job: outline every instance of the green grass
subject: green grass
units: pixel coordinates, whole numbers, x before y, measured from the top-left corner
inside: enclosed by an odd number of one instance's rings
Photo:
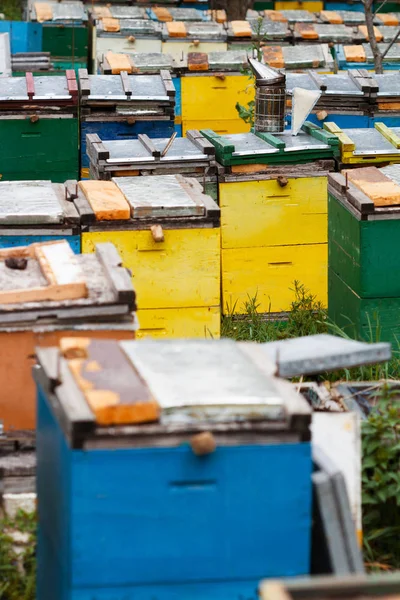
[[[20,510],[14,519],[5,518],[0,521],[0,600],[35,600],[36,578],[36,515],[24,513]],[[12,538],[9,533],[13,531],[27,533],[29,540],[23,552],[22,556],[17,556]]]
[[[4,13],[6,20],[22,20],[22,0],[2,0],[0,3],[0,13]]]

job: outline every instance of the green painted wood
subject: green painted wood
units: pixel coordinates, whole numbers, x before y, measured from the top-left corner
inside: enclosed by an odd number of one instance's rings
[[[79,155],[78,119],[74,118],[41,118],[33,124],[28,117],[24,119],[0,119],[0,139],[8,142],[0,144],[0,178],[5,180],[40,179],[50,179],[54,182],[62,182],[68,179],[78,179]]]
[[[43,52],[50,52],[53,57],[76,57],[78,58],[87,57],[88,53],[88,31],[87,27],[83,25],[75,26],[70,26],[50,24],[43,26]]]
[[[375,298],[400,297],[400,219],[394,219],[367,221],[360,221],[330,193],[328,199],[328,245],[329,267],[352,289],[362,298]]]
[[[383,341],[391,342],[396,350],[399,348],[400,338],[400,297],[390,298],[361,298],[329,267],[328,272],[328,315],[330,320],[343,330],[346,334],[355,339],[361,339],[371,342]]]

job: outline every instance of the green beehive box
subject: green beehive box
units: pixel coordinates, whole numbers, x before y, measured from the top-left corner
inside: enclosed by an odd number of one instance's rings
[[[329,175],[328,198],[328,262],[329,266],[328,299],[329,316],[337,325],[346,330],[349,335],[371,340],[379,337],[384,340],[395,340],[395,335],[400,334],[400,269],[398,260],[400,241],[400,165],[393,165],[380,169],[373,167],[350,170],[343,174],[333,174]]]
[[[23,77],[0,78],[0,139],[8,142],[0,145],[0,175],[2,180],[29,180],[46,179],[56,182],[63,182],[68,179],[78,178],[79,155],[78,90],[74,71],[67,71],[66,75],[49,77],[45,76],[35,77],[30,73]]]
[[[46,8],[45,12],[41,12],[40,3],[34,2],[30,10],[30,17],[31,21],[38,21],[43,23],[43,51],[51,53],[52,58],[57,58],[70,59],[82,61],[87,61],[88,55],[88,47],[89,35],[87,10],[81,1],[72,1],[61,3],[49,1],[44,5]]]

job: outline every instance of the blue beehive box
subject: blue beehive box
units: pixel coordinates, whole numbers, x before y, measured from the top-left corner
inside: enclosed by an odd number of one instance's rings
[[[39,600],[118,600],[257,599],[257,583],[261,578],[309,574],[311,515],[311,484],[310,407],[287,383],[271,377],[264,367],[267,359],[260,346],[243,346],[228,340],[101,342],[92,340],[84,351],[62,353],[57,348],[38,350],[39,364],[34,371],[38,397],[38,425],[37,436],[39,521],[38,590]],[[160,405],[160,421],[146,424],[116,424],[121,407],[149,400]],[[95,396],[80,391],[70,357],[81,356],[78,369]],[[107,403],[95,404],[96,393],[118,399],[106,424],[103,411]],[[202,433],[216,445],[199,448],[197,434]]]
[[[100,138],[105,140],[120,139],[136,139],[139,134],[144,134],[151,138],[170,137],[174,132],[175,101],[176,91],[169,72],[162,70],[160,74],[148,75],[127,75],[126,71],[118,75],[88,75],[87,70],[81,68],[79,75],[81,110],[81,178],[88,177],[89,162],[86,152],[86,134],[98,134]]]
[[[79,253],[81,248],[80,235],[80,222],[81,218],[73,203],[68,201],[68,186],[47,181],[8,181],[0,182],[0,248],[5,248],[30,245],[35,242],[55,241],[66,238],[75,253]]]

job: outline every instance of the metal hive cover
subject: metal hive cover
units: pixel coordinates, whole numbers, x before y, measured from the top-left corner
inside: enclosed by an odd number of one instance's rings
[[[354,25],[360,25],[365,23],[365,16],[363,12],[353,11],[341,10],[337,10],[339,11],[333,11],[335,12],[340,15],[340,16],[343,20],[344,25],[345,24]]]
[[[288,72],[286,75],[286,88],[288,92],[292,92],[293,88],[300,88],[308,90],[317,90],[319,89],[317,85],[308,73],[292,73]]]
[[[157,99],[168,100],[162,78],[157,74],[153,75],[129,75],[129,82],[132,93],[128,100],[123,88],[120,75],[89,75],[90,91],[89,99],[118,100],[125,100],[129,101],[135,99]]]
[[[187,23],[186,26],[187,36],[191,38],[202,39],[210,39],[213,41],[221,41],[226,40],[227,35],[221,24],[214,22],[196,22],[194,23]]]
[[[379,169],[382,173],[391,179],[397,184],[400,185],[400,167],[399,163],[394,165],[390,165]]]
[[[290,131],[286,131],[286,132],[278,134],[273,134],[278,138],[284,141],[286,145],[284,152],[290,152],[310,150],[325,150],[330,148],[329,145],[324,143],[301,131],[295,136],[292,135]]]
[[[298,22],[305,23],[312,23],[316,21],[316,18],[314,14],[306,10],[280,10],[279,12],[286,18],[289,23],[294,23]]]
[[[144,18],[144,9],[140,7],[136,6],[129,6],[113,5],[108,7],[110,11],[113,18],[120,19],[134,19],[140,20]]]
[[[154,35],[158,37],[160,33],[157,23],[147,19],[124,19],[120,21],[120,34],[130,34],[147,35],[149,36]]]
[[[400,73],[395,71],[388,74],[374,74],[374,78],[377,82],[379,86],[378,97],[383,96],[400,96]]]
[[[140,342],[121,342],[121,347],[149,386],[160,405],[163,412],[184,408],[203,409],[207,407],[236,409],[241,406],[245,408],[271,408],[271,418],[283,417],[284,400],[275,386],[273,379],[263,374],[235,343],[229,340],[170,340],[166,341],[144,340]],[[252,418],[258,418],[255,413]]]
[[[168,10],[172,17],[174,21],[195,21],[193,22],[201,21],[203,18],[202,11],[198,10],[194,8],[180,8],[172,7],[168,9]]]
[[[223,136],[224,141],[230,142],[235,146],[235,150],[232,154],[233,157],[252,155],[259,155],[279,153],[279,149],[267,143],[253,133],[245,133],[243,134],[229,134]]]
[[[371,128],[367,131],[363,129],[343,129],[343,132],[348,135],[355,144],[356,147],[352,154],[356,156],[367,155],[377,155],[400,154],[400,149],[397,149],[376,130]],[[391,128],[396,133],[397,128]]]
[[[132,139],[130,140],[111,140],[113,141],[102,140],[102,142],[111,155],[107,162],[109,164],[127,162],[125,163],[138,162],[151,162],[155,160],[152,155],[139,140]],[[182,138],[176,137],[166,155],[159,160],[163,163],[166,162],[174,162],[196,160],[209,160],[209,157],[201,152],[188,138]],[[168,142],[168,138],[152,138],[152,143],[158,150],[162,151],[166,146]]]
[[[73,2],[69,1],[69,2],[58,3],[52,4],[53,16],[53,21],[85,21],[88,19],[86,9],[82,2]]]
[[[283,22],[274,21],[264,18],[262,21],[260,29],[259,29],[259,20],[250,20],[249,23],[251,27],[254,34],[260,33],[264,38],[266,40],[282,39],[288,36],[290,32],[289,31],[288,24]]]
[[[63,222],[64,218],[64,214],[56,193],[51,181],[9,181],[0,182],[0,224],[18,225],[49,224],[58,224]]]
[[[298,45],[296,46],[286,46],[282,47],[282,50],[284,58],[285,68],[314,68],[325,65],[326,61],[326,57],[324,53],[322,45]],[[286,75],[288,81],[288,72]]]
[[[164,176],[138,177],[115,177],[113,180],[122,192],[132,208],[132,218],[160,217],[188,217],[201,216],[205,215],[205,208],[204,204],[197,202],[184,188],[175,175],[166,175]]]
[[[400,62],[400,43],[395,43],[390,49],[384,59],[384,62]],[[373,54],[369,43],[364,43],[363,46],[367,61],[368,63],[373,63]],[[387,48],[388,44],[384,43],[379,43],[378,47],[382,54]]]
[[[164,54],[160,53],[129,53],[128,55],[132,60],[135,66],[140,70],[151,70],[157,72],[164,69],[169,70],[173,70],[174,66],[174,60],[172,56],[168,54]]]
[[[333,370],[388,361],[391,357],[391,344],[385,343],[369,344],[326,334],[320,334],[266,343],[261,345],[269,360],[277,365],[279,375],[285,377],[292,377],[315,374]]]
[[[321,74],[320,77],[322,81],[327,87],[327,88],[324,94],[345,95],[354,95],[363,96],[364,94],[350,78],[347,73],[343,74],[337,74],[329,75]]]
[[[67,85],[67,78],[61,75],[52,77],[43,76],[34,77],[35,96],[35,100],[44,99],[42,100],[53,99],[69,99],[71,98]],[[0,101],[15,100],[28,100],[25,77],[0,77]]]
[[[317,33],[321,41],[333,42],[346,41],[352,41],[354,37],[353,29],[343,24],[314,24],[314,29]]]
[[[398,31],[398,27],[394,26],[383,26],[379,25],[378,28],[381,33],[383,36],[383,40],[386,42],[390,42],[394,38]]]
[[[239,70],[248,65],[247,58],[247,53],[244,51],[238,51],[230,50],[232,51],[218,52],[212,52],[208,53],[208,60],[209,68],[212,69]]]

